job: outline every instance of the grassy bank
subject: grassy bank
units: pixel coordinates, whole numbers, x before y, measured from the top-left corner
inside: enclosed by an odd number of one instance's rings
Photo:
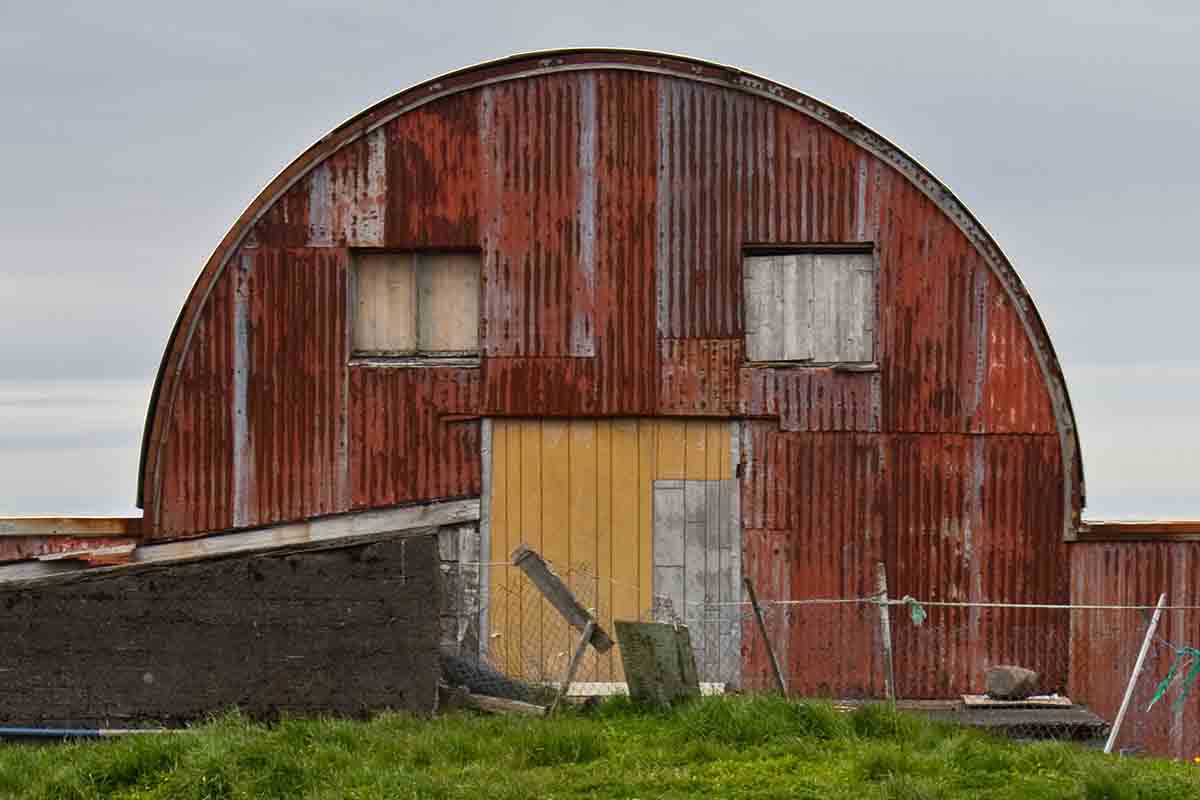
[[[1064,744],[1017,745],[875,706],[844,715],[822,704],[795,704],[772,698],[711,698],[667,713],[647,712],[622,701],[610,702],[589,715],[570,713],[552,720],[454,715],[431,721],[389,714],[369,722],[287,720],[271,727],[253,724],[232,713],[187,733],[63,745],[0,745],[0,798],[197,798],[471,798],[475,800],[540,797],[685,798],[986,798],[1176,799],[1200,796],[1200,766],[1150,760],[1118,759]]]

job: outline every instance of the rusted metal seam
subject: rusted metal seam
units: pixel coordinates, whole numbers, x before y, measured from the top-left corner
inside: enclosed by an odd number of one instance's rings
[[[1063,376],[1050,368],[1058,359],[1047,349],[1048,331],[1037,336],[1028,312],[1038,315],[1014,267],[974,215],[933,173],[887,140],[844,112],[799,91],[737,69],[686,58],[693,63],[738,73],[733,81],[678,71],[667,67],[604,61],[549,66],[545,58],[542,67],[498,76],[436,92],[442,84],[437,80],[428,85],[432,93],[345,135],[345,139],[318,161],[301,170],[249,219],[237,221],[245,227],[232,243],[210,280],[198,307],[203,308],[229,259],[255,225],[287,191],[335,153],[393,119],[443,97],[509,81],[554,73],[609,69],[664,75],[735,89],[781,103],[826,125],[892,166],[946,213],[982,254],[1010,298],[1034,349],[1054,405],[1064,469],[1064,538],[1075,536],[1075,523],[1072,517],[1075,471],[1079,471],[1079,490],[1083,497],[1084,483],[1073,413]],[[194,313],[172,374],[171,396],[165,412],[173,411],[184,354],[188,351],[201,315]],[[161,519],[161,454],[166,442],[161,434],[157,438],[154,481],[154,525]],[[667,59],[669,55],[630,51],[629,55]],[[337,137],[337,128],[313,146],[318,146]],[[155,406],[155,427],[160,427],[158,410]],[[496,65],[520,58],[515,56],[490,65]],[[420,84],[393,97],[420,89]],[[354,126],[357,116],[343,126]],[[470,68],[452,74],[465,74]],[[846,121],[841,125],[835,115]]]

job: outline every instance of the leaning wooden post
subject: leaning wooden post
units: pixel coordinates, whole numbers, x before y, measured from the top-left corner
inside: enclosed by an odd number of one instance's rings
[[[553,713],[565,698],[574,679],[586,649],[589,644],[602,653],[611,649],[614,643],[591,613],[582,606],[568,587],[549,567],[538,553],[522,544],[511,554],[511,562],[522,570],[546,599],[556,608],[566,621],[582,633],[548,713]]]
[[[1117,716],[1113,724],[1104,748],[1104,753],[1111,753],[1116,741],[1126,713],[1132,699],[1136,684],[1144,666],[1145,661],[1167,599],[1166,593],[1162,593],[1159,599],[1146,633]]]
[[[556,695],[548,710],[547,714],[553,714],[565,699],[581,663],[582,659],[596,626],[596,622],[592,619],[586,625],[577,645]]]
[[[884,562],[877,562],[877,591],[880,617],[881,637],[885,675],[885,697],[889,700],[895,701],[895,681],[888,591],[886,569]]]
[[[758,626],[770,659],[776,683],[781,695],[787,697],[787,689],[779,663],[766,630],[764,616],[757,600],[753,585],[747,576],[744,581],[757,622]]]

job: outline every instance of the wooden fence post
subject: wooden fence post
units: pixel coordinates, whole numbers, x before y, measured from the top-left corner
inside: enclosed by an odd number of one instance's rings
[[[758,626],[770,659],[776,683],[781,695],[787,697],[787,687],[780,666],[767,632],[764,617],[756,596],[753,585],[749,577],[745,577],[744,582],[757,622]]]

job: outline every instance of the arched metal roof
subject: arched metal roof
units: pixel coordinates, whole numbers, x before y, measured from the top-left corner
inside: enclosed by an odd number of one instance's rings
[[[940,208],[978,249],[1009,296],[1032,343],[1051,399],[1061,447],[1065,477],[1065,535],[1072,536],[1079,520],[1072,518],[1084,502],[1083,471],[1076,423],[1063,372],[1044,324],[1019,275],[990,234],[958,198],[928,170],[883,137],[844,112],[799,91],[739,69],[688,57],[628,49],[562,49],[521,54],[453,71],[393,95],[346,121],[305,151],[268,184],[231,227],[209,259],[188,296],[167,343],[153,389],[143,435],[138,484],[138,506],[144,506],[146,478],[154,474],[185,355],[210,292],[240,244],[263,214],[292,186],[334,152],[398,116],[440,98],[484,86],[558,72],[602,69],[634,71],[688,79],[763,97],[800,112],[834,130],[894,168]]]

